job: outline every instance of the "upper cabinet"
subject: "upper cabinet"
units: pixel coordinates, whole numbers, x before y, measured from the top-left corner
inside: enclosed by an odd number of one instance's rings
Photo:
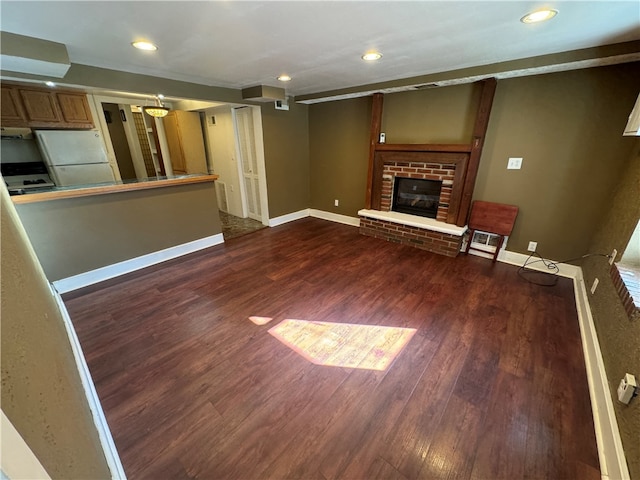
[[[93,128],[93,121],[86,94],[74,92],[58,92],[56,95],[58,100],[62,117],[65,123],[71,125],[78,125],[78,128]]]
[[[1,115],[0,120],[2,126],[13,127],[22,127],[26,126],[27,122],[23,107],[19,95],[18,90],[9,86],[2,85],[1,89],[0,110]]]
[[[2,101],[0,105],[1,115],[0,122],[2,126],[39,128],[72,129],[92,129],[94,125],[86,96],[83,92],[65,91],[57,91],[30,86],[12,85],[2,84]]]

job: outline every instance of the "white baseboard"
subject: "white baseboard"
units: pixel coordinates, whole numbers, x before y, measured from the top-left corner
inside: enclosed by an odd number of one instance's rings
[[[269,220],[269,227],[274,227],[290,222],[304,218],[309,217],[309,209],[306,209],[284,215],[270,219]]]
[[[65,305],[58,291],[53,287],[51,287],[52,294],[61,313],[76,365],[82,384],[83,389],[89,406],[107,464],[110,470],[112,480],[125,480],[126,476],[117,450],[108,425],[81,347],[79,341]]]
[[[175,258],[223,243],[224,239],[221,233],[176,246],[110,265],[69,277],[52,282],[57,291],[62,294],[97,283],[169,260]]]
[[[498,256],[498,261],[509,264],[519,266],[523,266],[529,257],[529,255],[503,250]],[[583,275],[580,267],[568,264],[558,263],[557,265],[559,269],[558,274],[563,277],[570,278],[575,280],[577,277]],[[548,270],[542,262],[538,262],[527,266],[530,269],[548,273],[554,273],[554,270]],[[538,259],[535,256],[532,260]]]
[[[630,477],[622,444],[605,368],[589,303],[581,267],[568,264],[558,263],[559,270],[558,275],[572,279],[574,284],[574,293],[583,349],[598,451],[602,480],[628,480]],[[529,256],[514,252],[504,251],[499,254],[498,261],[522,267]],[[539,262],[526,267],[536,270],[549,273],[554,273],[545,267],[543,263]]]
[[[606,372],[588,299],[588,294],[580,268],[580,273],[574,280],[574,290],[588,381],[600,464],[601,475],[603,480],[629,480],[630,476],[616,418]]]
[[[314,209],[310,209],[310,216],[331,221],[338,223],[359,227],[360,225],[360,219],[353,217]]]

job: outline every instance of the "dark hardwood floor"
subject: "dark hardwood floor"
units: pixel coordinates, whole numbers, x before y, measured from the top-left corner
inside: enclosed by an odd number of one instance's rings
[[[129,479],[319,479],[468,479],[600,479],[600,473],[585,370],[571,280],[561,279],[555,287],[538,287],[518,277],[514,267],[471,256],[453,259],[359,235],[357,228],[309,218],[230,240],[225,244],[64,297]],[[284,318],[411,327],[418,331],[386,372],[355,370],[312,365],[266,332]],[[272,323],[258,327],[247,319],[251,315],[274,317]]]

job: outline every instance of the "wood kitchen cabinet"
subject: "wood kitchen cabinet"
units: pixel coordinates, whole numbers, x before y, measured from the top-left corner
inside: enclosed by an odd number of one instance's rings
[[[0,125],[8,127],[27,127],[27,121],[17,89],[9,86],[2,85],[1,89],[0,108]]]
[[[94,126],[92,117],[88,102],[87,97],[84,93],[72,92],[57,92],[56,95],[60,109],[60,113],[65,124],[78,126],[76,128],[93,128]]]
[[[1,121],[2,126],[15,126],[36,128],[75,129],[92,129],[94,125],[86,95],[82,92],[51,90],[37,87],[5,84],[2,88]]]
[[[30,124],[34,123],[38,125],[45,123],[60,123],[61,121],[59,110],[56,106],[56,99],[54,93],[46,90],[38,90],[24,89],[20,88],[18,91],[22,100],[24,107],[28,123]]]
[[[195,112],[172,110],[163,119],[163,124],[169,149],[169,153],[174,174],[207,173],[207,168],[203,137],[199,114]]]

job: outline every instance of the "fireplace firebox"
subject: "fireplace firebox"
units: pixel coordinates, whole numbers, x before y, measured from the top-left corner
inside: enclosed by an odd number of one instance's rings
[[[392,211],[431,218],[436,218],[439,204],[442,181],[435,180],[408,178],[396,176],[394,181],[394,185],[392,207]]]

